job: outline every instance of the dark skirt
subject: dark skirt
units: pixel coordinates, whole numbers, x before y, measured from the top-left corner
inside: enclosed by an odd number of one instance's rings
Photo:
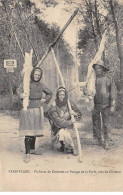
[[[22,110],[21,112],[20,121],[19,128],[19,132],[20,136],[41,136],[43,135],[44,121],[43,111],[43,107],[39,107],[41,108],[28,108],[27,111]]]

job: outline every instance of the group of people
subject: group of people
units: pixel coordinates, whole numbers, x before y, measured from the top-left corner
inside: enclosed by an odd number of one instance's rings
[[[30,162],[30,154],[31,150],[35,150],[35,146],[36,138],[37,137],[43,136],[44,122],[44,116],[48,118],[51,128],[51,141],[54,145],[55,142],[60,143],[60,147],[56,149],[59,151],[64,152],[66,151],[74,155],[78,155],[75,148],[75,144],[72,137],[73,124],[71,116],[73,115],[78,122],[81,119],[82,115],[80,111],[74,103],[70,101],[72,109],[73,110],[69,110],[68,101],[68,94],[67,90],[63,87],[59,88],[56,93],[56,98],[49,108],[47,105],[50,101],[52,97],[52,92],[40,82],[42,77],[42,69],[37,67],[32,70],[31,76],[30,87],[29,103],[27,111],[25,111],[22,109],[20,117],[20,124],[19,128],[20,136],[25,136],[25,153],[26,155],[25,162]],[[116,87],[114,82],[112,78],[107,73],[109,69],[104,65],[102,61],[100,61],[93,65],[96,75],[96,93],[94,99],[94,109],[92,113],[93,129],[93,138],[97,141],[99,145],[102,145],[101,119],[100,114],[101,112],[104,134],[104,145],[105,149],[109,149],[109,122],[110,112],[114,111],[116,99]],[[18,90],[18,94],[22,100],[25,98],[23,93],[22,86]],[[43,97],[43,93],[45,93],[45,97]],[[86,91],[84,91],[84,92],[86,96]]]

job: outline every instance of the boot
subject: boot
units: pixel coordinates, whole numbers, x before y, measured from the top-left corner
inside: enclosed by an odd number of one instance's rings
[[[98,138],[98,145],[100,146],[104,146],[104,143],[101,137],[99,140]]]
[[[104,143],[104,148],[105,150],[109,150],[110,149],[109,146],[109,141],[107,139]]]
[[[32,136],[31,138],[32,138],[30,149],[33,150],[35,150],[35,147],[36,137]]]
[[[98,145],[99,143],[98,138],[97,137],[93,137],[92,144],[93,145]]]
[[[102,139],[103,138],[97,138],[95,139],[94,137],[92,145],[93,144],[94,145],[103,146],[104,145]]]
[[[61,152],[64,152],[64,146],[65,146],[62,140],[61,142],[60,140],[61,146],[59,149],[56,149]]]
[[[26,163],[30,162],[30,150],[32,138],[30,137],[25,137],[25,153],[26,155],[24,161]]]
[[[35,138],[35,136],[31,136],[31,140],[32,138],[31,142],[30,151],[31,149],[30,153],[36,155],[41,155],[39,154],[38,153],[35,149],[36,136]]]
[[[71,149],[71,154],[75,155],[73,156],[78,156],[78,152],[76,151],[74,150],[76,149]]]
[[[31,146],[32,138],[28,136],[26,136],[25,139],[25,152],[26,154],[30,154],[30,150]]]

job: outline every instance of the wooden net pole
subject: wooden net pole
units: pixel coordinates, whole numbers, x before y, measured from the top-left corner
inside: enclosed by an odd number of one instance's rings
[[[77,8],[73,13],[62,29],[59,34],[56,38],[49,46],[43,56],[39,62],[38,61],[37,67],[41,67],[42,62],[43,62],[51,50],[51,48],[53,48],[56,44],[64,32],[71,22],[78,12],[79,8]]]

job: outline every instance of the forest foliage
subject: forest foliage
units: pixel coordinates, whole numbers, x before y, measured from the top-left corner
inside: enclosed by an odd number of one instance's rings
[[[25,52],[30,52],[31,49],[33,49],[33,65],[35,67],[44,54],[47,48],[54,40],[58,34],[60,30],[58,25],[54,24],[50,25],[43,20],[39,19],[38,14],[42,14],[40,10],[36,8],[35,4],[28,0],[24,0],[18,1],[8,0],[10,1],[1,1],[0,6],[0,38],[0,59],[1,57],[0,66],[0,94],[3,95],[9,94],[9,82],[8,75],[4,67],[4,59],[17,59],[17,68],[12,75],[12,87],[13,93],[16,93],[16,90],[19,85],[21,81],[21,71],[23,67],[24,62],[24,58]],[[60,51],[60,63],[62,67],[66,66],[70,67],[73,62],[72,56],[69,52],[69,45],[64,41],[62,37],[61,37],[58,44],[56,46],[55,51],[57,52],[58,47]],[[49,6],[48,2],[44,2],[46,6]],[[18,45],[17,39],[18,39],[19,43]],[[16,40],[15,34],[17,38]],[[51,1],[50,4],[51,7]]]
[[[102,58],[105,64],[110,67],[110,73],[114,78],[117,85],[118,93],[118,97],[119,107],[123,105],[122,101],[123,93],[123,87],[122,83],[123,79],[123,30],[123,6],[119,0],[85,0],[81,1],[73,0],[65,0],[65,6],[75,8],[79,7],[78,18],[78,24],[83,23],[82,28],[79,29],[78,36],[79,41],[77,45],[78,57],[80,61],[80,64],[78,72],[79,76],[79,80],[83,82],[86,79],[87,69],[90,62],[94,57],[99,47],[102,36],[107,28],[107,39],[104,52]],[[0,4],[0,48],[0,94],[2,95],[9,94],[8,75],[3,67],[3,63],[4,59],[12,58],[17,60],[18,66],[13,74],[12,79],[12,89],[15,94],[17,88],[20,83],[21,72],[24,61],[23,54],[27,52],[32,48],[34,53],[33,58],[33,65],[35,66],[39,60],[43,55],[48,45],[55,39],[58,34],[60,30],[59,26],[56,24],[49,25],[46,21],[39,19],[38,14],[45,10],[39,10],[31,0],[20,0],[20,1],[9,0],[7,1],[1,1]],[[63,38],[60,38],[59,42],[54,49],[56,54],[59,53],[60,66],[64,69],[73,65],[73,59],[68,45]],[[42,0],[42,4],[45,5],[44,9],[47,9],[49,7],[55,7],[59,4],[59,0]],[[17,41],[15,37],[15,33],[16,33],[22,49],[24,51],[21,51],[18,45]],[[65,9],[65,10],[72,13],[71,9]]]

